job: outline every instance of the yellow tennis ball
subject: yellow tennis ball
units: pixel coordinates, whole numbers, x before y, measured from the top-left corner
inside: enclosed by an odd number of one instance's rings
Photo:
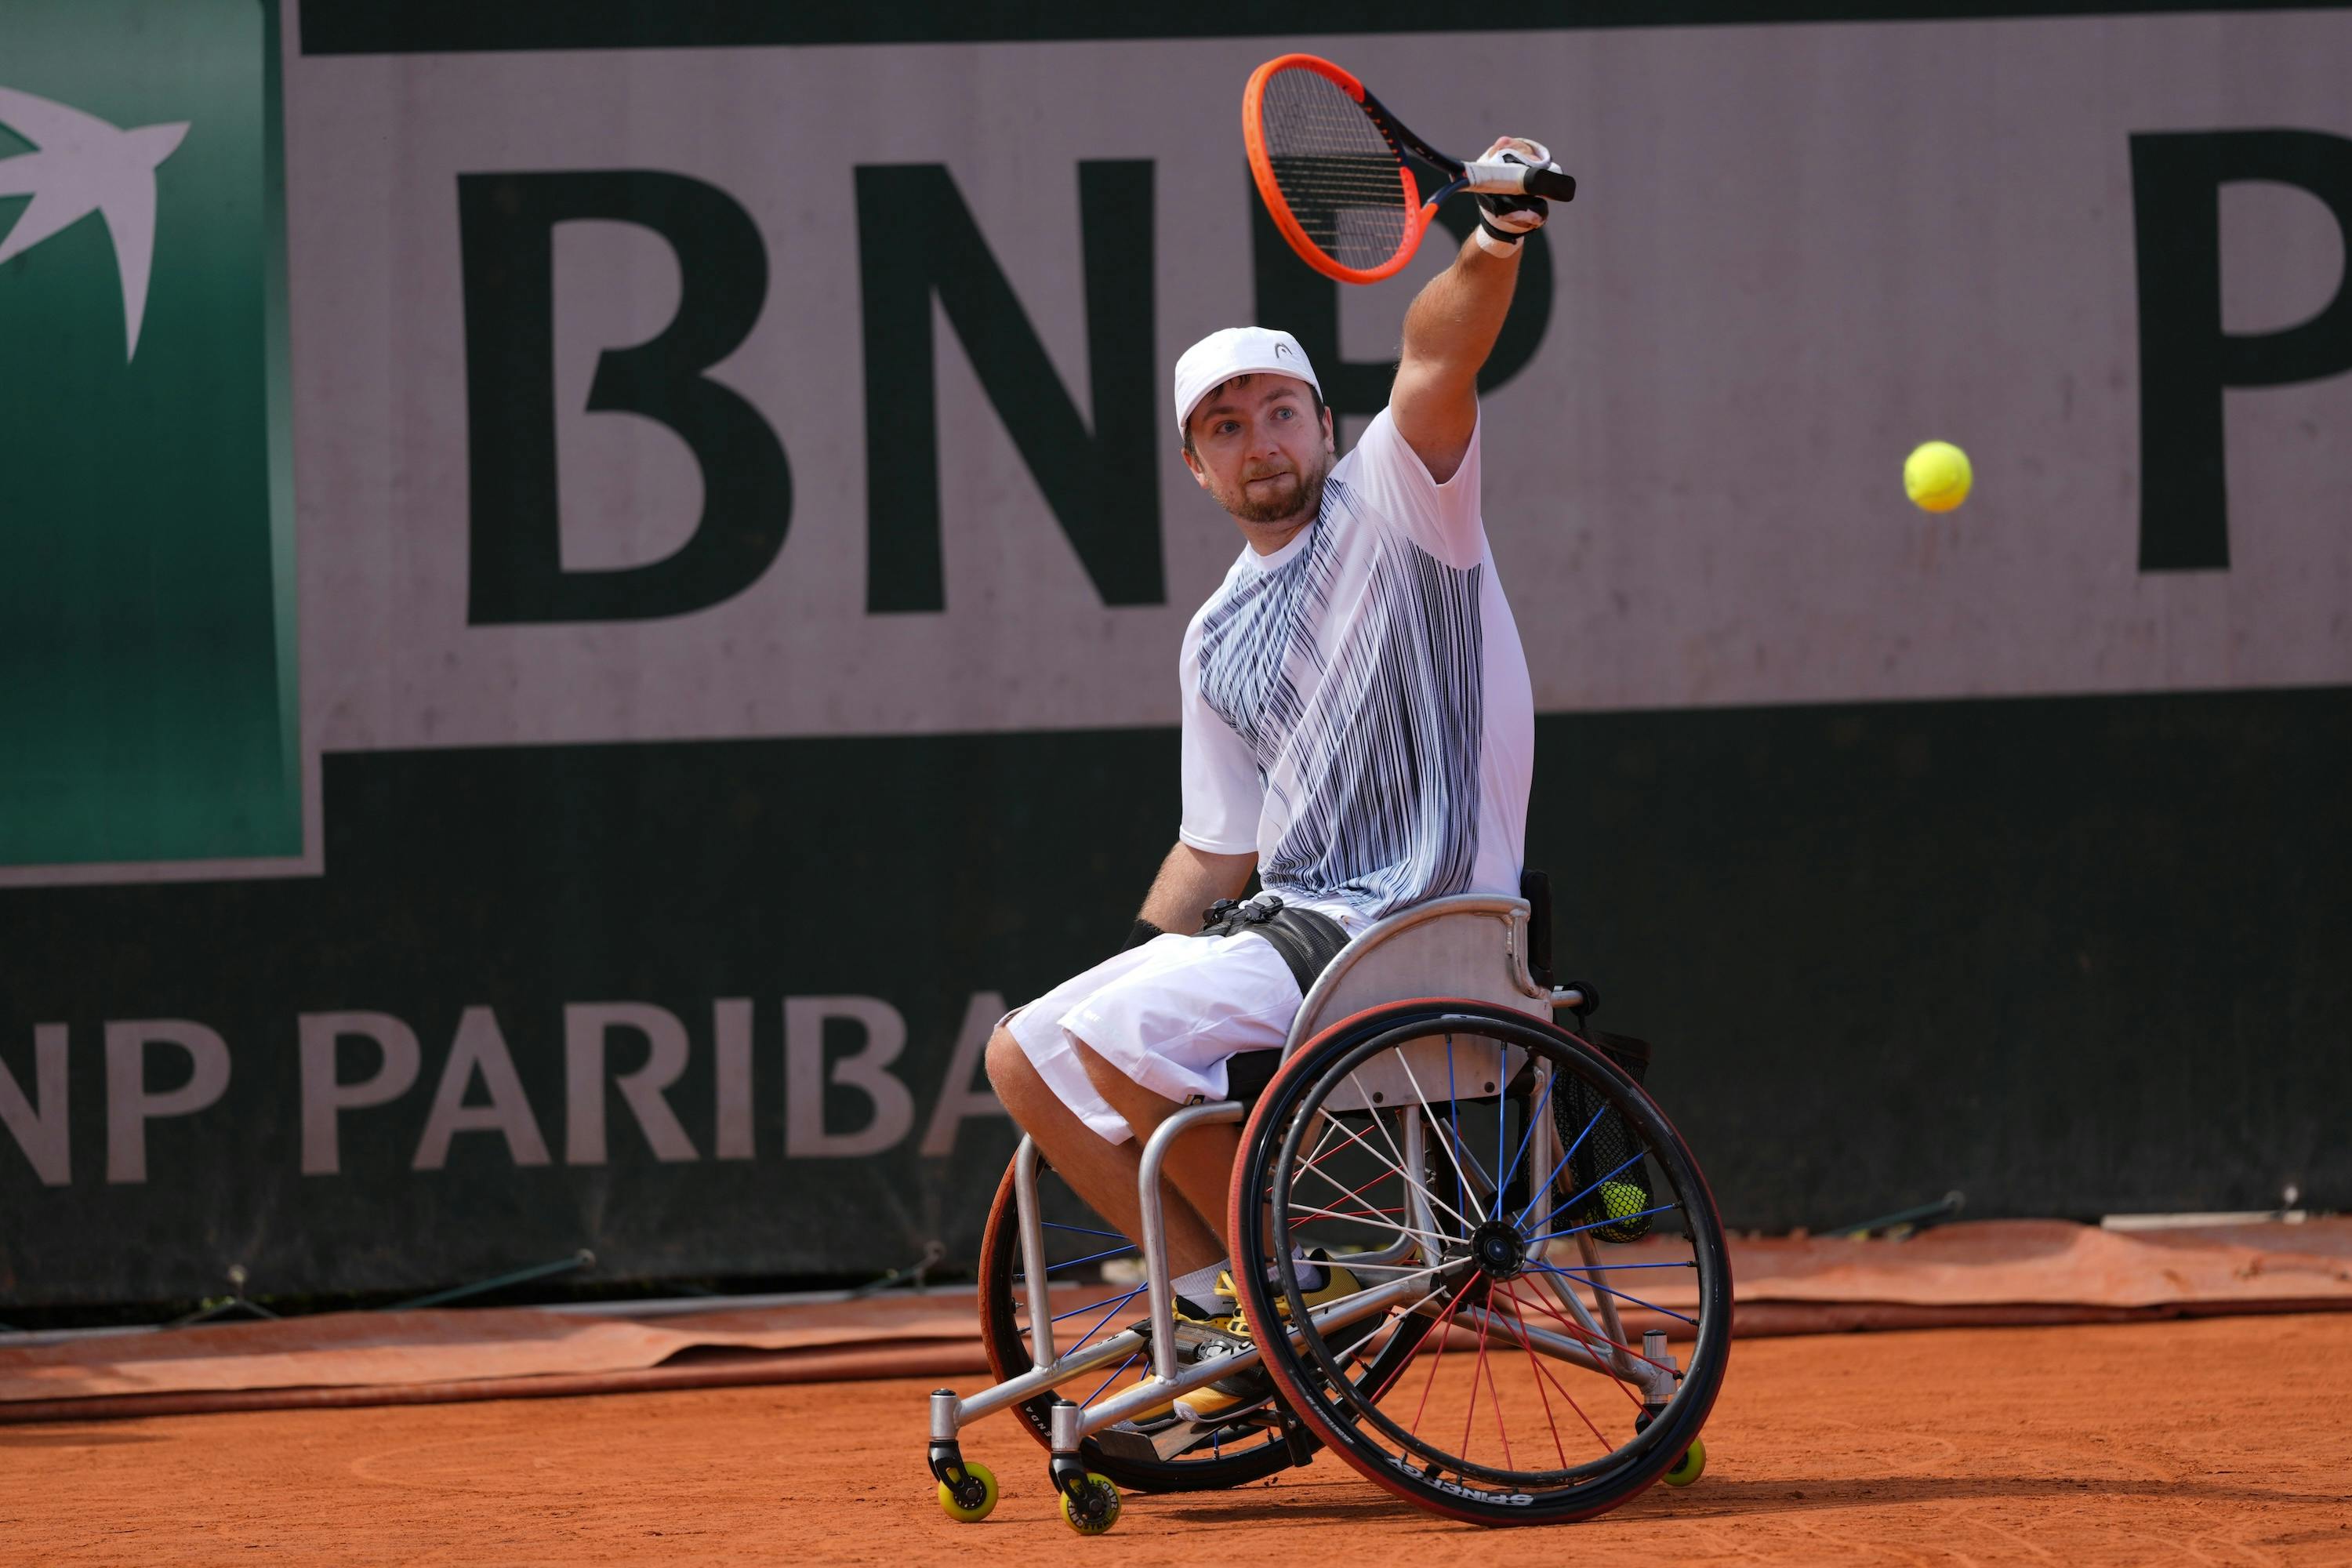
[[[1907,458],[1904,466],[1904,485],[1909,500],[1925,511],[1939,513],[1955,510],[1969,497],[1972,483],[1972,468],[1967,455],[1958,447],[1945,441],[1932,440],[1919,445]]]
[[[1611,1220],[1620,1220],[1639,1215],[1649,1206],[1646,1194],[1642,1188],[1626,1183],[1610,1182],[1603,1184],[1601,1194],[1605,1212]]]

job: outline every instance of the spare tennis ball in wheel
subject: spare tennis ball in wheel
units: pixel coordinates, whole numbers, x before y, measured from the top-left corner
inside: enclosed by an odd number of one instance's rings
[[[1969,497],[1972,484],[1972,468],[1967,455],[1954,444],[1933,439],[1917,447],[1907,458],[1904,466],[1904,482],[1906,495],[1918,508],[1936,514],[1955,510]]]
[[[1646,1194],[1640,1186],[1620,1182],[1611,1182],[1603,1184],[1601,1194],[1605,1212],[1611,1220],[1622,1220],[1641,1214],[1649,1206]]]

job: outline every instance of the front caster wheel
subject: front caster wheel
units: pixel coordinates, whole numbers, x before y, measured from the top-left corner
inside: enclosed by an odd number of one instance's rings
[[[1091,1536],[1106,1533],[1117,1521],[1123,1507],[1117,1485],[1097,1473],[1088,1472],[1082,1480],[1060,1494],[1061,1514],[1069,1527],[1081,1535]]]
[[[1706,1455],[1703,1440],[1695,1438],[1682,1456],[1660,1477],[1665,1484],[1676,1487],[1687,1487],[1696,1481],[1704,1471]]]
[[[977,1522],[988,1517],[998,1502],[1000,1494],[999,1484],[992,1470],[978,1463],[966,1462],[961,1466],[965,1478],[960,1485],[942,1480],[938,1485],[938,1500],[942,1510],[950,1519],[966,1523]]]

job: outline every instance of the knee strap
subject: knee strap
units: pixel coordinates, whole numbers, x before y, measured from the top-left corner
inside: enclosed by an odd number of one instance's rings
[[[1317,910],[1286,906],[1277,895],[1263,894],[1246,904],[1235,900],[1219,900],[1208,910],[1199,936],[1222,936],[1244,932],[1260,936],[1275,948],[1297,983],[1302,997],[1350,939],[1338,921]]]

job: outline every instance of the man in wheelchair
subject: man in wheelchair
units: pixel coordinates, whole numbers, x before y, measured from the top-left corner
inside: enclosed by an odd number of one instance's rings
[[[1391,399],[1344,458],[1304,349],[1289,333],[1249,326],[1213,332],[1183,353],[1173,373],[1174,414],[1187,468],[1239,527],[1246,547],[1187,627],[1181,647],[1182,821],[1123,951],[1007,1016],[990,1043],[987,1068],[1000,1099],[1068,1185],[1130,1238],[1141,1236],[1137,1182],[1142,1139],[1185,1103],[1245,1095],[1265,1083],[1308,985],[1350,935],[1381,918],[1445,894],[1518,892],[1532,760],[1534,708],[1525,657],[1482,524],[1477,378],[1511,304],[1524,235],[1544,220],[1540,200],[1495,197],[1474,237],[1410,306]],[[1223,1224],[1240,1132],[1225,1123],[1181,1134],[1165,1163],[1164,1222],[1179,1317],[1199,1332],[1244,1338]],[[1175,1408],[1189,1420],[1209,1421],[1267,1396],[1256,1369],[1188,1394]],[[1358,1288],[1346,1270],[1319,1258],[1299,1272],[1310,1304]],[[1255,871],[1264,893],[1236,908]]]

